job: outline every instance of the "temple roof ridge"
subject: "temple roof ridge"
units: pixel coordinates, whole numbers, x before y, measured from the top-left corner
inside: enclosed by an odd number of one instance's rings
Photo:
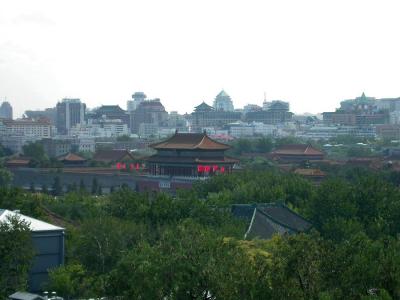
[[[229,150],[230,146],[219,142],[212,139],[205,133],[180,133],[176,132],[173,136],[163,141],[150,145],[153,149],[181,149],[192,150],[196,149],[203,150]]]

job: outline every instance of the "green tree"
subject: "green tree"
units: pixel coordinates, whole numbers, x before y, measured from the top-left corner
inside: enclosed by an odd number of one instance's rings
[[[121,291],[125,299],[161,299],[165,298],[178,299],[208,299],[208,292],[211,290],[212,284],[208,275],[209,269],[214,261],[211,255],[216,248],[215,244],[219,241],[211,233],[194,224],[187,223],[177,228],[177,230],[169,230],[164,233],[160,241],[153,247],[146,243],[142,243],[137,247],[127,253],[111,276],[112,289]]]
[[[9,171],[3,168],[0,168],[0,186],[7,186],[12,182],[13,178],[13,174]]]
[[[63,189],[60,178],[57,175],[54,179],[54,181],[52,187],[52,191],[53,195],[57,196],[62,195],[63,191]]]
[[[31,239],[31,235],[28,223],[19,219],[18,217],[11,217],[5,221],[0,223],[0,287],[0,298],[5,299],[12,293],[19,290],[25,290],[27,287],[28,272],[31,266],[34,253]]]
[[[85,193],[87,192],[84,180],[82,179],[80,179],[79,190],[80,193]]]
[[[39,142],[32,142],[34,143],[30,143],[23,146],[23,151],[24,155],[41,162],[48,160],[48,158],[44,150],[43,145]]]
[[[118,136],[117,139],[117,141],[122,141],[124,142],[128,141],[132,141],[132,138],[128,135],[121,135],[123,136]]]
[[[256,141],[255,148],[257,151],[258,152],[266,153],[271,151],[273,147],[273,143],[271,138],[267,137],[262,137],[264,138],[261,138]]]
[[[236,140],[234,144],[233,145],[233,150],[236,154],[240,154],[244,153],[251,152],[253,148],[251,141],[248,139],[241,138],[237,140]]]
[[[52,291],[56,291],[58,295],[62,296],[66,299],[72,299],[85,297],[90,298],[96,297],[96,292],[94,287],[96,283],[94,280],[81,264],[71,264],[67,265],[58,267],[49,271],[49,283],[47,289]]]
[[[77,192],[77,186],[75,182],[72,182],[74,183],[68,185],[67,188],[67,192],[69,193],[73,192]]]
[[[96,177],[94,177],[92,181],[91,192],[92,196],[93,195],[97,194],[99,185]]]
[[[103,191],[102,185],[100,184],[98,185],[98,189],[97,193],[98,195],[102,195]]]
[[[30,185],[30,189],[29,189],[31,193],[35,193],[36,191],[34,182],[31,182]]]
[[[348,148],[347,152],[347,156],[352,157],[367,157],[372,155],[373,154],[371,148],[368,146],[352,146]]]
[[[4,145],[0,144],[0,157],[3,157],[12,155],[12,151],[8,148],[3,146]]]
[[[48,189],[46,184],[44,182],[41,187],[41,192],[44,194],[48,194]]]

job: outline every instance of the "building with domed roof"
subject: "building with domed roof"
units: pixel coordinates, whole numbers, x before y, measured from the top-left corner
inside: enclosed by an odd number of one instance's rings
[[[216,96],[213,106],[217,111],[234,111],[234,108],[233,103],[230,96],[223,90]]]

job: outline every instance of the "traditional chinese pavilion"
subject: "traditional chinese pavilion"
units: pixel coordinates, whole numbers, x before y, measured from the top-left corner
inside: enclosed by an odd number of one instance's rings
[[[211,139],[206,133],[180,133],[176,132],[173,136],[166,140],[155,144],[149,145],[158,152],[147,159],[148,170],[151,175],[199,177],[207,177],[221,173],[228,173],[232,172],[233,166],[238,160],[225,156],[225,152],[230,146]]]

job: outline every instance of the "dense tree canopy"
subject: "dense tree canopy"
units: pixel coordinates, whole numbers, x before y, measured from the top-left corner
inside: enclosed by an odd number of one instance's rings
[[[196,184],[192,190],[181,191],[174,197],[164,194],[140,194],[123,187],[110,195],[92,196],[83,188],[76,187],[69,193],[57,197],[31,193],[8,187],[0,188],[0,208],[20,209],[25,214],[47,220],[49,211],[58,216],[67,228],[66,241],[66,265],[51,271],[49,287],[68,299],[81,297],[120,296],[124,299],[400,299],[400,203],[399,176],[392,172],[374,173],[359,169],[341,171],[318,186],[298,176],[277,171],[245,171],[228,175],[216,176],[209,180]],[[282,202],[305,217],[314,225],[311,231],[301,234],[275,237],[266,241],[257,240],[247,241],[242,239],[248,223],[232,218],[229,208],[232,203],[260,203],[264,202]]]
[[[4,298],[17,290],[24,290],[27,286],[28,273],[31,265],[34,252],[33,249],[29,227],[30,225],[16,217],[10,217],[5,221],[0,223],[0,297]]]

